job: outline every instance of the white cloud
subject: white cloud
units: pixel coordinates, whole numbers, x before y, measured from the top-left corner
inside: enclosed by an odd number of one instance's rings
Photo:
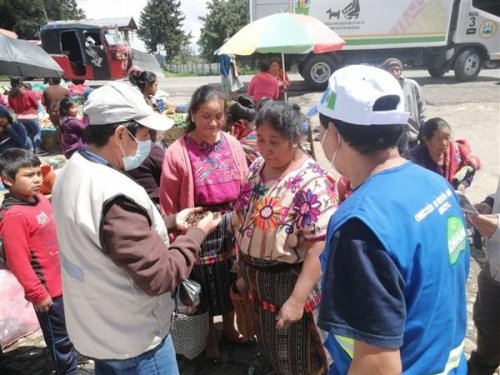
[[[119,17],[134,17],[137,24],[139,23],[140,13],[147,4],[147,0],[77,0],[79,7],[85,11],[87,18],[93,19]],[[200,31],[202,24],[198,17],[206,15],[206,6],[207,0],[181,0],[181,9],[185,15],[185,19],[183,27],[186,32],[192,32],[193,37],[191,43],[195,46],[200,35]]]

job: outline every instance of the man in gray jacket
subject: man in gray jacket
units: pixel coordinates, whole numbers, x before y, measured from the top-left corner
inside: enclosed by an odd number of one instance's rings
[[[469,217],[470,221],[482,236],[486,237],[486,254],[487,262],[478,276],[478,292],[474,307],[473,317],[477,330],[477,348],[472,353],[468,363],[469,369],[469,375],[493,375],[500,364],[500,178],[496,193],[475,206],[481,214]]]
[[[140,92],[123,83],[113,83],[94,90],[83,110],[90,120],[85,132],[87,146],[73,155],[58,177],[53,192],[53,208],[58,230],[65,302],[65,312],[68,333],[78,352],[95,360],[96,375],[125,375],[179,374],[172,342],[169,335],[171,316],[174,309],[173,293],[178,285],[189,276],[203,240],[220,222],[210,213],[194,227],[189,227],[187,217],[194,209],[183,211],[170,217],[162,216],[143,188],[123,173],[140,165],[150,151],[149,130],[164,131],[172,125],[170,120],[156,113],[145,102]],[[186,231],[169,245],[167,228]]]
[[[405,105],[405,110],[411,114],[409,115],[407,133],[404,133],[405,138],[403,140],[406,144],[400,146],[400,153],[405,151],[410,148],[415,147],[418,143],[418,137],[420,128],[425,121],[425,111],[426,105],[420,87],[417,82],[411,79],[402,77],[403,65],[399,59],[393,57],[386,60],[382,63],[381,68],[392,74],[398,81],[402,87]]]

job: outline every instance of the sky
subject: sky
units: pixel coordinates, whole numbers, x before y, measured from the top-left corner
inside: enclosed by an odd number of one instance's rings
[[[137,24],[139,24],[140,13],[147,3],[147,0],[77,0],[78,6],[85,11],[87,18],[92,19],[120,17],[133,17]],[[196,44],[200,35],[200,29],[202,24],[198,17],[206,15],[206,0],[181,0],[181,9],[185,16],[183,28],[187,32],[191,31],[193,36],[192,41],[193,47],[197,49]],[[143,46],[140,42],[138,46]]]

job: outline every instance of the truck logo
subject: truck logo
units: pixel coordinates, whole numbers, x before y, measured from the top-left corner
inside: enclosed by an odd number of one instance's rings
[[[487,39],[492,37],[496,32],[497,26],[495,22],[490,20],[486,20],[481,23],[479,30],[479,35],[483,38]]]
[[[329,20],[330,20],[335,17],[338,21],[340,18],[340,13],[342,12],[342,14],[345,18],[349,20],[353,18],[358,19],[360,11],[360,9],[359,0],[352,0],[341,12],[341,10],[334,11],[333,12],[331,8],[326,11],[328,15]]]
[[[335,12],[331,10],[331,8],[325,13],[329,14],[329,19],[333,19],[331,18],[336,17],[338,21],[340,18],[340,10],[339,10]]]
[[[342,13],[346,19],[350,19],[355,18],[356,20],[359,16],[360,9],[359,0],[354,0],[342,10]]]

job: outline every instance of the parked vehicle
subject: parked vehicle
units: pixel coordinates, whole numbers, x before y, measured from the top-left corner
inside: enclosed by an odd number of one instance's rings
[[[500,1],[482,0],[401,0],[395,1],[373,0],[250,0],[250,15],[252,21],[277,12],[296,12],[316,17],[337,32],[347,43],[342,50],[331,53],[287,56],[288,62],[292,59],[298,62],[299,71],[306,81],[316,88],[324,87],[334,70],[342,66],[355,63],[379,64],[388,57],[396,57],[402,60],[405,65],[426,68],[432,77],[440,77],[450,70],[454,70],[456,78],[461,81],[467,81],[475,79],[483,67],[491,68],[500,66]]]
[[[42,48],[51,55],[63,70],[65,79],[70,80],[79,85],[86,80],[113,80],[126,77],[128,69],[132,66],[132,54],[131,49],[118,31],[115,26],[96,25],[69,21],[57,21],[49,23],[43,27],[40,32]]]

